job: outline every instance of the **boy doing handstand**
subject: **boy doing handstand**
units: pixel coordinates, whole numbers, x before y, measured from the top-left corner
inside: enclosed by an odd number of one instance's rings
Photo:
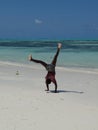
[[[33,57],[32,59],[32,55],[29,56],[29,60],[35,62],[35,63],[39,63],[45,67],[48,72],[47,73],[46,78],[45,76],[46,81],[45,81],[47,89],[46,91],[49,91],[49,85],[52,81],[54,83],[55,87],[55,92],[57,92],[57,82],[55,78],[55,73],[56,75],[55,70],[56,64],[58,55],[60,51],[62,44],[60,43],[58,43],[57,51],[51,63],[49,64],[48,64],[43,61],[34,59]]]

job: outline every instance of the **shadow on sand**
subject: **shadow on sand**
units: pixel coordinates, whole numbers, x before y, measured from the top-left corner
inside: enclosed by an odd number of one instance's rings
[[[75,91],[63,90],[57,90],[56,94],[57,93],[72,93],[83,94],[85,92],[79,91]],[[54,90],[50,90],[51,93],[55,93],[55,91]]]

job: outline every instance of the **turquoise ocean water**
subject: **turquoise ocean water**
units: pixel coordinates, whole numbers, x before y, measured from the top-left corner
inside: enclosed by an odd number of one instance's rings
[[[59,55],[58,59],[57,66],[64,67],[89,68],[94,68],[98,69],[98,41],[96,40],[94,41],[93,39],[92,41],[90,40],[83,41],[77,40],[64,40],[62,41],[0,41],[0,62],[18,63],[21,64],[28,64],[29,66],[30,62],[28,60],[28,55],[31,54],[32,54],[33,57],[37,59],[43,60],[48,63],[50,63],[56,51],[57,45],[58,42],[61,42],[62,44],[62,48]]]

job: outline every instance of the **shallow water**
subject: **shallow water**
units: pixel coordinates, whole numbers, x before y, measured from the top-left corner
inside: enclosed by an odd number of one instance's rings
[[[32,54],[33,57],[37,59],[43,60],[46,62],[50,63],[52,60],[54,55],[55,55],[57,47],[57,43],[60,42],[62,43],[62,48],[59,55],[57,63],[57,66],[67,67],[71,67],[88,68],[98,68],[98,41],[79,41],[72,40],[74,41],[67,40],[69,41],[64,40],[66,41],[0,41],[0,61],[3,61],[17,63],[29,64],[28,57],[29,54]]]

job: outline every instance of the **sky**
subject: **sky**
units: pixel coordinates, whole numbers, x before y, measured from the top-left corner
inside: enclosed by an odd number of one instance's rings
[[[35,40],[39,39],[56,40],[69,40],[76,39],[74,40],[80,39],[82,40],[87,39],[87,40],[91,39],[95,40],[98,39],[98,0],[0,0],[0,39],[18,39]]]

